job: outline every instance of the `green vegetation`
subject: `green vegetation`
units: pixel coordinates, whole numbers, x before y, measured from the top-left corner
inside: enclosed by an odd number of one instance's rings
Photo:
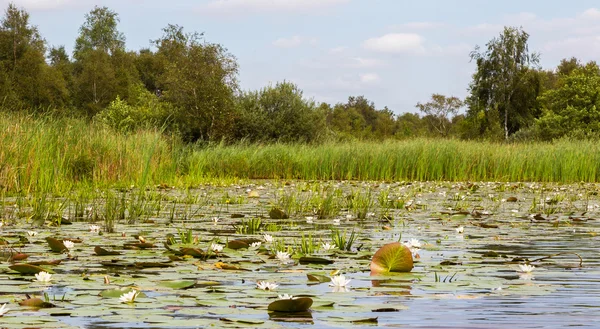
[[[106,7],[96,7],[84,16],[72,55],[67,53],[64,46],[48,46],[37,28],[30,24],[29,13],[10,3],[0,21],[0,111],[11,113],[57,113],[66,117],[76,117],[126,133],[142,129],[150,129],[186,143],[205,142],[233,144],[240,142],[271,143],[319,143],[333,141],[404,139],[416,137],[503,141],[555,140],[565,136],[578,139],[598,139],[600,128],[599,100],[596,96],[600,91],[600,69],[594,61],[583,65],[575,58],[564,60],[553,70],[544,70],[539,66],[540,56],[528,48],[529,34],[519,28],[506,27],[500,35],[490,40],[482,50],[477,45],[470,56],[477,68],[469,87],[470,94],[465,100],[434,93],[430,101],[415,104],[420,113],[402,113],[414,109],[378,107],[364,96],[350,96],[347,101],[335,104],[319,103],[305,97],[300,86],[284,81],[256,90],[239,90],[237,59],[223,45],[208,41],[202,33],[185,31],[182,26],[169,24],[156,34],[161,36],[151,42],[148,48],[132,51],[125,48],[126,37],[118,28],[120,15]],[[73,174],[83,179],[95,164],[84,158],[68,160],[74,165]]]
[[[231,182],[235,179],[389,180],[514,181],[600,182],[600,147],[597,142],[561,140],[551,143],[526,143],[508,144],[492,142],[430,139],[392,140],[381,142],[330,142],[318,144],[225,144],[189,145],[174,136],[167,136],[156,130],[138,130],[132,133],[120,133],[101,124],[92,124],[80,119],[0,113],[0,183],[2,191],[26,193],[37,191],[65,192],[77,187],[123,187],[165,184],[181,187],[193,186],[216,179]],[[326,197],[336,190],[320,191],[325,201],[311,204],[320,218],[328,217],[332,206]],[[128,210],[141,215],[146,212],[143,199],[139,200]],[[368,212],[370,205],[353,204],[355,214]],[[357,194],[353,202],[361,200]]]

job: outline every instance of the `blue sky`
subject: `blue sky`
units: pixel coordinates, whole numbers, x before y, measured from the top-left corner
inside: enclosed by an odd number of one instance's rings
[[[567,1],[549,0],[492,1],[476,0],[424,0],[416,1],[394,0],[161,0],[90,1],[86,0],[15,0],[16,4],[30,11],[32,24],[37,25],[49,45],[65,45],[70,51],[86,13],[96,5],[107,6],[120,14],[121,22],[119,28],[127,36],[127,49],[134,50],[149,46],[149,40],[160,36],[162,28],[170,23],[182,25],[188,31],[204,32],[207,40],[223,44],[237,58],[240,65],[240,81],[243,89],[256,89],[283,79],[297,83],[307,97],[331,103],[344,102],[348,96],[364,95],[380,108],[387,106],[396,113],[416,112],[414,104],[428,100],[432,93],[465,97],[474,66],[469,60],[469,53],[477,44],[482,45],[501,32],[504,25],[521,26],[530,34],[530,50],[540,52],[544,68],[554,68],[562,58],[575,56],[585,61],[596,60],[600,53],[600,2],[588,0]],[[0,0],[5,8],[9,1]]]

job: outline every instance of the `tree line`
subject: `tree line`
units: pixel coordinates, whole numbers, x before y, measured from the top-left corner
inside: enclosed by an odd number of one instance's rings
[[[318,103],[304,96],[302,90],[295,84],[285,81],[256,90],[243,91],[239,88],[237,59],[223,45],[206,41],[202,33],[188,32],[178,25],[169,25],[162,29],[162,34],[145,49],[129,52],[125,47],[125,36],[118,29],[119,15],[106,7],[96,7],[87,13],[71,55],[61,46],[48,46],[25,9],[9,4],[0,23],[0,98],[2,111],[31,111],[81,117],[108,125],[124,133],[143,128],[156,128],[170,134],[176,134],[187,141],[312,142],[327,139],[376,139],[422,137],[446,137],[470,139],[513,140],[550,140],[563,137],[594,138],[600,130],[600,69],[595,62],[581,63],[576,58],[564,59],[554,70],[544,70],[539,65],[540,54],[529,51],[527,33],[520,28],[506,27],[502,33],[488,42],[483,49],[477,46],[470,56],[476,67],[466,100],[434,93],[428,102],[415,104],[420,113],[396,114],[386,107],[380,108],[363,96],[352,96],[344,103],[332,104]]]

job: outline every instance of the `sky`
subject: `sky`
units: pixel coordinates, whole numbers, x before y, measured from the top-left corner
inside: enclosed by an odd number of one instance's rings
[[[416,103],[427,101],[433,93],[464,98],[468,93],[468,86],[475,68],[468,54],[478,45],[483,46],[492,38],[499,35],[504,26],[522,26],[530,35],[529,50],[540,53],[542,67],[552,69],[564,58],[576,57],[585,62],[598,59],[600,55],[600,3],[596,0],[510,0],[498,1],[476,0],[175,0],[105,0],[14,0],[15,4],[25,8],[30,14],[31,23],[37,26],[49,45],[63,45],[71,51],[85,16],[95,5],[108,7],[118,13],[120,18],[119,29],[125,34],[127,48],[134,51],[150,46],[150,40],[157,39],[167,24],[179,24],[187,31],[204,32],[206,41],[222,44],[236,57],[240,66],[239,79],[243,90],[257,89],[286,80],[297,84],[307,97],[319,102],[337,103],[346,101],[349,96],[364,96],[375,103],[377,108],[387,107],[396,113],[417,112]],[[4,9],[10,1],[0,0]]]

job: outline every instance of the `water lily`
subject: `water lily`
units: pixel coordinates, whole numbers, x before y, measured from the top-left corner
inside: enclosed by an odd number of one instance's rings
[[[331,282],[329,285],[329,286],[338,287],[345,287],[349,284],[351,280],[349,278],[347,281],[344,275],[336,275],[338,276],[331,277]]]
[[[518,272],[523,273],[531,273],[535,268],[536,267],[528,264],[518,264],[519,268]]]
[[[349,214],[347,214],[346,217],[347,220],[351,220],[353,217],[353,215]],[[339,223],[339,218],[338,221]],[[334,220],[335,222],[335,219]]]
[[[49,273],[44,271],[42,271],[40,272],[35,274],[35,277],[38,282],[44,283],[48,283],[50,282],[52,278],[52,274]]]
[[[281,300],[290,300],[294,299],[294,296],[292,295],[290,295],[286,293],[287,294],[279,295],[278,294],[278,298]]]
[[[219,219],[218,217],[213,217],[212,220],[215,225],[218,223]]]
[[[421,248],[421,244],[419,240],[413,238],[403,244],[406,245],[408,248],[413,249],[417,249]]]
[[[332,245],[328,243],[323,243],[321,247],[322,247],[323,250],[328,251],[336,248],[336,246],[334,245]]]
[[[261,289],[262,290],[267,290],[271,291],[275,290],[278,286],[278,284],[264,281],[260,281],[258,282],[257,283],[257,288]]]
[[[27,234],[31,237],[33,237],[37,235],[39,233],[35,231],[27,231]]]
[[[120,296],[119,299],[122,303],[134,303],[137,296],[138,296],[140,292],[135,290],[133,290]]]
[[[69,240],[63,240],[63,244],[66,248],[70,250],[73,249],[75,245],[74,242],[73,242]]]
[[[0,307],[0,317],[1,317],[9,311],[10,309],[6,307],[7,304],[6,303],[4,304]],[[291,299],[293,298],[288,298]]]
[[[290,254],[286,252],[281,251],[277,251],[276,256],[279,260],[283,262],[287,261],[290,258]]]
[[[340,220],[339,218],[337,219],[333,219],[333,225],[340,225]]]
[[[90,232],[96,233],[99,233],[101,228],[100,226],[96,225],[91,225],[89,226]]]
[[[215,252],[220,252],[222,251],[224,247],[223,245],[215,244],[211,244],[211,250]]]
[[[264,234],[263,237],[266,243],[270,243],[273,242],[273,236],[268,234]]]
[[[308,217],[305,217],[307,224],[312,224],[314,219],[314,217],[310,216],[306,216]]]
[[[250,244],[250,247],[255,248],[260,247],[261,243],[260,241],[256,241],[258,242],[254,242]]]
[[[460,226],[455,229],[457,233],[462,234],[464,231],[464,227],[462,226]]]

